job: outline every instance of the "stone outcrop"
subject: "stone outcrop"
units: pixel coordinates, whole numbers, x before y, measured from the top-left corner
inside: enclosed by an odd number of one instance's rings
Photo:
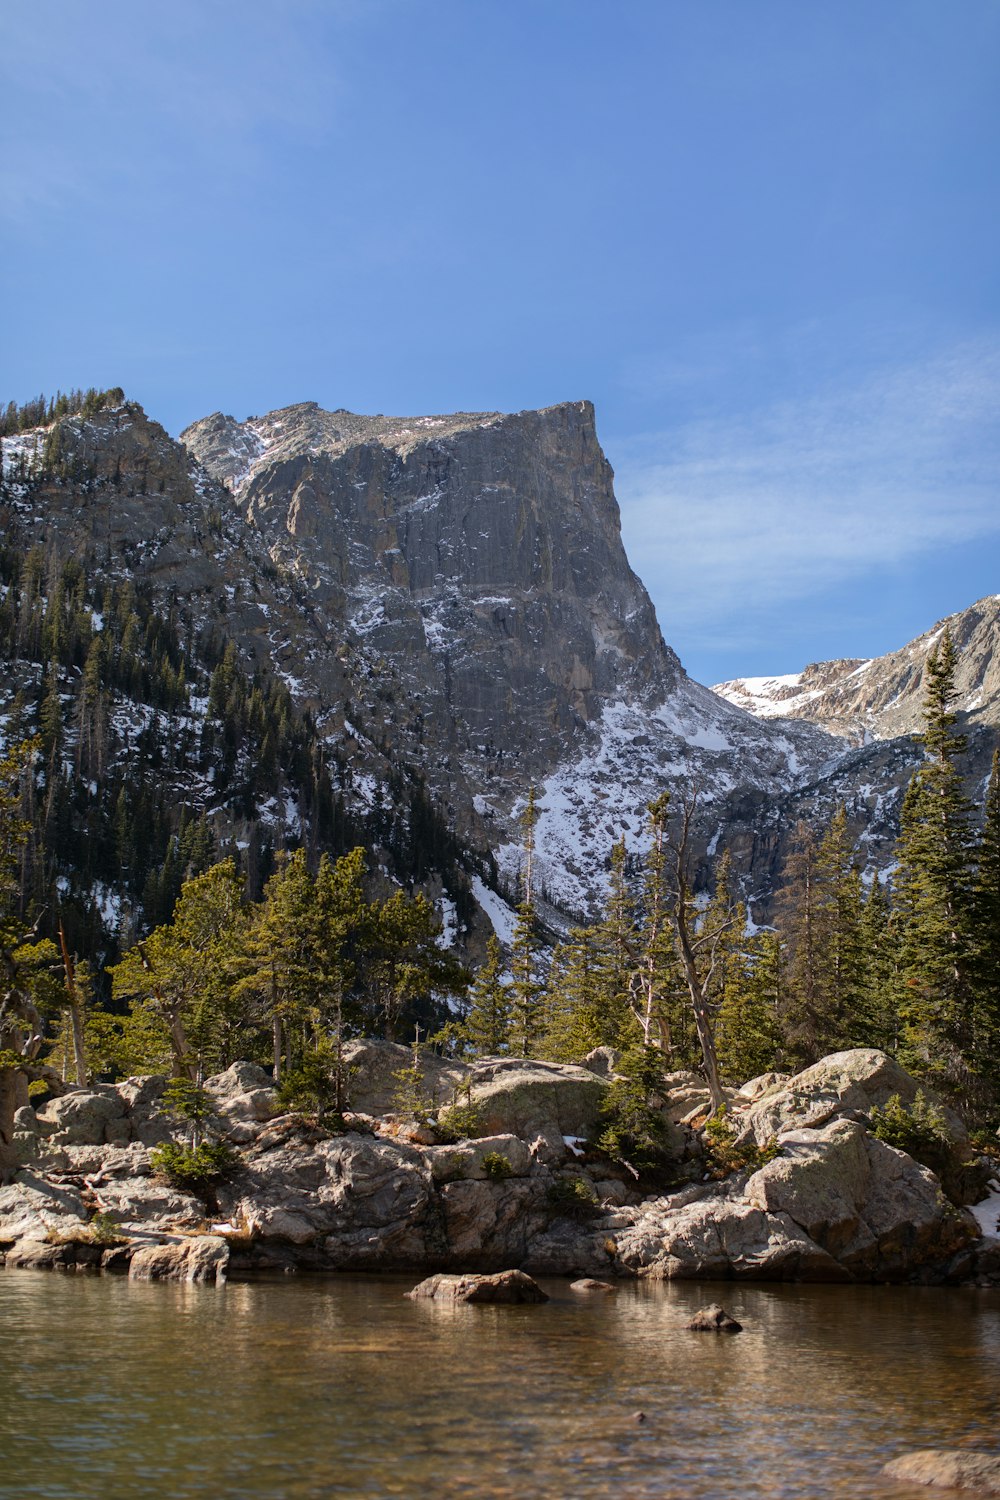
[[[414,1300],[434,1300],[455,1303],[480,1304],[537,1304],[546,1302],[550,1299],[531,1277],[518,1270],[508,1270],[490,1275],[436,1275],[426,1279],[405,1295]]]
[[[347,1097],[351,1109],[372,1116],[384,1116],[394,1111],[399,1090],[398,1072],[411,1068],[413,1061],[412,1049],[379,1038],[349,1041],[344,1048],[344,1061],[347,1073]],[[419,1054],[417,1063],[423,1082],[423,1091],[429,1105],[437,1108],[451,1101],[468,1076],[468,1067],[425,1053]]]
[[[21,1126],[38,1154],[0,1194],[0,1242],[12,1266],[104,1265],[123,1268],[141,1254],[136,1275],[187,1276],[196,1256],[207,1256],[206,1220],[240,1272],[277,1268],[404,1270],[481,1275],[513,1267],[534,1275],[569,1275],[607,1285],[609,1277],[994,1282],[1000,1280],[996,1241],[982,1239],[973,1217],[947,1200],[934,1173],[870,1134],[867,1111],[894,1093],[912,1099],[917,1085],[882,1053],[861,1050],[834,1055],[791,1079],[768,1080],[732,1097],[730,1119],[746,1142],[776,1134],[780,1153],[757,1169],[641,1197],[627,1171],[589,1151],[577,1157],[562,1138],[584,1136],[593,1129],[608,1082],[587,1069],[507,1059],[478,1064],[467,1071],[474,1116],[505,1129],[448,1144],[418,1144],[401,1138],[396,1119],[366,1118],[365,1127],[333,1135],[297,1115],[279,1115],[266,1074],[242,1063],[210,1081],[221,1119],[239,1143],[236,1168],[216,1185],[212,1203],[171,1187],[153,1174],[145,1138],[159,1134],[162,1080],[132,1079],[113,1090],[73,1090]],[[123,1233],[126,1245],[107,1251],[90,1242],[94,1214]],[[691,1173],[700,1139],[696,1128],[679,1126],[688,1154],[679,1165]],[[696,1079],[677,1075],[678,1109],[691,1105]],[[124,1144],[106,1139],[110,1133],[138,1135]]]
[[[203,1235],[186,1239],[145,1246],[135,1251],[129,1266],[129,1279],[140,1281],[168,1281],[192,1283],[225,1281],[230,1249],[224,1238],[211,1235]]]
[[[905,1106],[911,1104],[921,1087],[894,1059],[875,1049],[855,1049],[829,1055],[818,1063],[759,1092],[739,1121],[739,1139],[754,1138],[761,1146],[791,1130],[816,1128],[836,1118],[867,1118],[874,1107],[884,1107],[892,1095],[898,1095]],[[968,1138],[963,1122],[952,1111],[944,1111],[952,1138],[957,1143]]]
[[[713,1303],[701,1309],[684,1326],[688,1331],[738,1333],[744,1327],[719,1304]]]

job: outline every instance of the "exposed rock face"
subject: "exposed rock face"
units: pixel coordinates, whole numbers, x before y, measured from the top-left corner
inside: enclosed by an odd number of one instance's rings
[[[348,1042],[343,1049],[348,1078],[347,1093],[350,1107],[364,1114],[376,1116],[386,1115],[395,1109],[399,1087],[398,1072],[411,1068],[413,1061],[412,1049],[380,1039],[367,1038]],[[428,1102],[438,1106],[451,1100],[468,1075],[468,1068],[463,1065],[447,1062],[428,1053],[418,1055],[418,1065],[423,1081],[423,1089]]]
[[[208,1211],[204,1202],[155,1178],[143,1139],[109,1144],[106,1111],[91,1109],[93,1090],[72,1090],[80,1109],[60,1109],[56,1120],[73,1120],[74,1141],[55,1142],[56,1130],[40,1138],[36,1162],[0,1193],[0,1244],[11,1266],[135,1265],[137,1276],[213,1279],[225,1271],[224,1244],[238,1269],[416,1269],[482,1274],[513,1267],[529,1273],[594,1277],[713,1278],[997,1282],[1000,1272],[995,1240],[983,1240],[972,1216],[948,1203],[933,1173],[870,1135],[864,1123],[868,1109],[894,1092],[911,1099],[917,1086],[881,1053],[860,1051],[834,1055],[750,1102],[734,1097],[731,1118],[746,1114],[745,1136],[776,1130],[782,1153],[757,1171],[641,1198],[624,1170],[590,1155],[571,1159],[562,1136],[587,1134],[608,1084],[586,1069],[503,1059],[472,1069],[472,1093],[489,1119],[506,1121],[505,1131],[451,1145],[416,1146],[393,1135],[399,1123],[376,1121],[334,1137],[297,1115],[263,1119],[241,1105],[229,1118],[241,1144],[238,1168],[216,1187],[212,1211],[220,1220],[215,1237],[198,1233]],[[259,1071],[241,1063],[213,1082],[220,1103],[256,1099]],[[128,1242],[108,1251],[91,1234],[93,1213],[109,1215]],[[140,1079],[118,1086],[123,1108],[157,1097],[156,1080]],[[141,1135],[151,1133],[153,1116],[143,1112],[110,1116]],[[564,1188],[581,1182],[593,1205],[581,1220]]]
[[[685,1326],[689,1331],[736,1333],[742,1331],[742,1325],[735,1319],[719,1304],[711,1304],[696,1313]]]
[[[847,1116],[869,1116],[874,1107],[884,1107],[892,1095],[898,1095],[905,1106],[912,1103],[921,1086],[891,1057],[875,1049],[853,1049],[831,1055],[787,1080],[779,1080],[758,1095],[740,1119],[739,1139],[746,1140],[752,1135],[760,1146],[788,1131],[819,1127],[831,1120]],[[951,1111],[943,1110],[952,1138],[957,1144],[968,1137],[962,1120]]]
[[[129,1268],[129,1279],[139,1281],[162,1280],[191,1283],[224,1281],[229,1257],[229,1247],[225,1240],[217,1236],[205,1235],[179,1241],[146,1246],[137,1250],[132,1257]]]
[[[1000,625],[1000,595],[988,597],[942,621],[898,650],[874,659],[831,661],[809,665],[800,673],[782,677],[739,679],[717,685],[713,690],[731,702],[765,719],[789,717],[811,722],[857,743],[913,734],[921,729],[925,659],[947,627],[959,652],[956,680],[956,707],[971,725],[1000,723],[1000,669],[996,648]]]
[[[489,1275],[435,1275],[422,1282],[406,1295],[413,1300],[436,1300],[456,1303],[515,1304],[537,1304],[549,1301],[547,1295],[530,1276],[518,1270],[509,1270]]]
[[[536,836],[541,879],[553,899],[577,910],[593,904],[608,842],[625,826],[641,837],[647,801],[666,784],[698,781],[706,805],[744,784],[771,795],[831,756],[838,744],[809,725],[764,726],[690,681],[662,639],[648,595],[625,559],[610,468],[598,444],[591,404],[577,401],[535,412],[412,418],[364,417],[303,404],[239,424],[219,413],[187,429],[182,440],[214,478],[230,487],[242,513],[281,565],[308,587],[308,635],[291,670],[316,698],[332,733],[350,732],[360,707],[343,723],[344,665],[360,683],[366,735],[388,736],[403,756],[420,765],[460,829],[497,847],[508,877],[515,874],[517,844],[511,817],[531,783],[545,790]],[[336,640],[336,654],[319,642]]]

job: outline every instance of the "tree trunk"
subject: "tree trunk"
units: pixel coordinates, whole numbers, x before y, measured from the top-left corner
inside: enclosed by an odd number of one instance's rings
[[[74,963],[69,953],[63,925],[60,920],[59,927],[59,938],[71,1019],[76,1077],[77,1083],[83,1087],[89,1082],[85,1050],[83,1009],[76,980]]]

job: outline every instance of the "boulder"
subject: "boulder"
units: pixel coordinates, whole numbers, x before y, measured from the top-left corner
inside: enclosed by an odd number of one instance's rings
[[[218,1283],[225,1281],[230,1249],[223,1238],[212,1235],[203,1235],[182,1240],[140,1247],[132,1256],[129,1266],[129,1280],[146,1281],[162,1280],[189,1283],[213,1282]]]
[[[605,1080],[610,1081],[615,1075],[621,1055],[619,1050],[607,1045],[603,1045],[594,1049],[583,1058],[582,1066]]]
[[[489,1275],[453,1275],[441,1274],[429,1277],[405,1295],[414,1300],[429,1299],[454,1303],[535,1304],[547,1302],[549,1298],[531,1277],[519,1270],[509,1270]]]
[[[490,1175],[484,1163],[488,1157],[503,1158],[509,1165],[508,1177],[522,1177],[528,1174],[531,1164],[531,1157],[527,1145],[515,1136],[507,1134],[482,1137],[455,1145],[431,1147],[424,1154],[430,1165],[432,1177],[437,1184],[456,1180],[487,1179]]]
[[[364,1039],[346,1043],[343,1054],[348,1073],[347,1095],[350,1108],[379,1118],[395,1112],[398,1081],[393,1075],[413,1065],[413,1049],[379,1039]],[[442,1059],[431,1054],[421,1053],[418,1060],[428,1105],[443,1106],[450,1102],[464,1083],[469,1071],[466,1065]]]
[[[118,1083],[115,1088],[125,1108],[130,1140],[149,1147],[165,1143],[172,1139],[176,1131],[176,1124],[163,1110],[163,1094],[169,1080],[164,1075],[138,1075]]]
[[[856,1277],[895,1280],[927,1264],[942,1265],[977,1236],[973,1217],[957,1210],[945,1199],[936,1176],[907,1155],[870,1136],[858,1122],[839,1118],[821,1129],[790,1132],[782,1137],[782,1154],[755,1173],[746,1184],[745,1200],[753,1206],[786,1214]]]
[[[71,1226],[84,1224],[89,1216],[77,1188],[55,1185],[30,1169],[23,1169],[13,1183],[0,1189],[0,1242],[11,1243],[25,1238],[44,1239],[50,1229],[64,1231]]]
[[[742,1331],[743,1325],[729,1315],[720,1304],[711,1304],[699,1310],[684,1326],[688,1331],[702,1331],[736,1333]]]
[[[287,1241],[302,1247],[312,1247],[328,1266],[377,1268],[411,1263],[431,1254],[436,1218],[427,1212],[432,1188],[422,1152],[401,1143],[367,1135],[348,1134],[330,1138],[293,1118],[276,1120],[266,1127],[245,1159],[244,1169],[217,1189],[219,1211],[227,1220],[245,1223],[250,1233],[260,1241]]]
[[[787,1214],[766,1212],[732,1196],[719,1192],[672,1211],[668,1199],[646,1207],[640,1218],[617,1233],[617,1261],[623,1269],[653,1279],[735,1279],[846,1282],[851,1274],[801,1230]]]
[[[969,1491],[983,1495],[1000,1495],[1000,1456],[969,1450],[920,1450],[900,1457],[885,1465],[882,1472],[887,1478],[907,1484],[915,1484]]]
[[[539,1137],[553,1141],[565,1155],[564,1137],[589,1137],[597,1131],[600,1120],[600,1108],[608,1088],[607,1083],[588,1069],[571,1065],[516,1059],[495,1059],[475,1064],[470,1073],[471,1102],[480,1115],[480,1135],[511,1134],[529,1142]]]
[[[180,1191],[148,1173],[148,1167],[145,1175],[132,1177],[118,1176],[91,1179],[96,1206],[102,1211],[110,1213],[121,1224],[163,1230],[193,1228],[202,1222],[205,1216],[205,1205],[195,1196]]]
[[[229,1069],[206,1080],[204,1087],[212,1099],[219,1113],[227,1122],[242,1123],[267,1121],[282,1113],[272,1079],[262,1068],[250,1062],[240,1061],[231,1065]]]
[[[73,1089],[58,1098],[51,1099],[35,1114],[40,1135],[53,1145],[90,1144],[124,1144],[130,1138],[124,1103],[112,1085],[96,1085],[88,1088]]]
[[[737,1099],[754,1102],[764,1094],[778,1089],[787,1082],[791,1075],[774,1071],[770,1071],[750,1079],[737,1090]]]
[[[570,1290],[575,1293],[582,1294],[598,1293],[603,1294],[616,1292],[617,1288],[612,1283],[591,1277],[587,1277],[573,1281],[570,1286]]]
[[[877,1049],[855,1049],[832,1054],[803,1071],[763,1092],[737,1120],[739,1141],[754,1139],[760,1146],[792,1129],[817,1128],[836,1118],[867,1118],[875,1106],[884,1107],[891,1096],[898,1094],[905,1105],[911,1103],[922,1086],[894,1060]],[[960,1117],[946,1110],[945,1115],[953,1141],[962,1144],[968,1137]]]

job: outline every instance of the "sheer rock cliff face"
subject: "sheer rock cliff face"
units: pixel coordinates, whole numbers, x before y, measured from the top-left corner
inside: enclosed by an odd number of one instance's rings
[[[487,413],[415,418],[363,417],[304,404],[240,424],[218,413],[188,427],[181,439],[210,475],[230,488],[239,510],[279,564],[305,587],[316,643],[289,668],[316,697],[331,733],[353,728],[422,765],[433,789],[460,830],[492,842],[509,877],[519,863],[513,817],[532,783],[540,790],[542,811],[537,833],[541,881],[556,902],[577,911],[593,906],[610,842],[624,830],[640,839],[648,801],[668,784],[680,793],[696,786],[706,810],[700,829],[704,848],[717,824],[715,806],[739,786],[774,795],[827,760],[840,744],[812,725],[766,725],[691,681],[663,641],[649,597],[625,558],[611,471],[598,443],[591,404],[578,402],[512,415]],[[363,686],[359,702],[337,704],[339,663]]]
[[[218,414],[188,428],[182,439],[211,473],[230,486],[247,520],[270,544],[273,555],[308,584],[310,600],[363,656],[371,672],[398,676],[424,732],[445,752],[469,757],[488,776],[516,764],[522,776],[543,774],[582,727],[599,719],[603,703],[623,696],[653,705],[663,701],[682,675],[676,656],[664,645],[649,598],[624,558],[610,467],[598,445],[590,403],[571,403],[540,412],[411,419],[360,418],[301,405],[241,426]]]

